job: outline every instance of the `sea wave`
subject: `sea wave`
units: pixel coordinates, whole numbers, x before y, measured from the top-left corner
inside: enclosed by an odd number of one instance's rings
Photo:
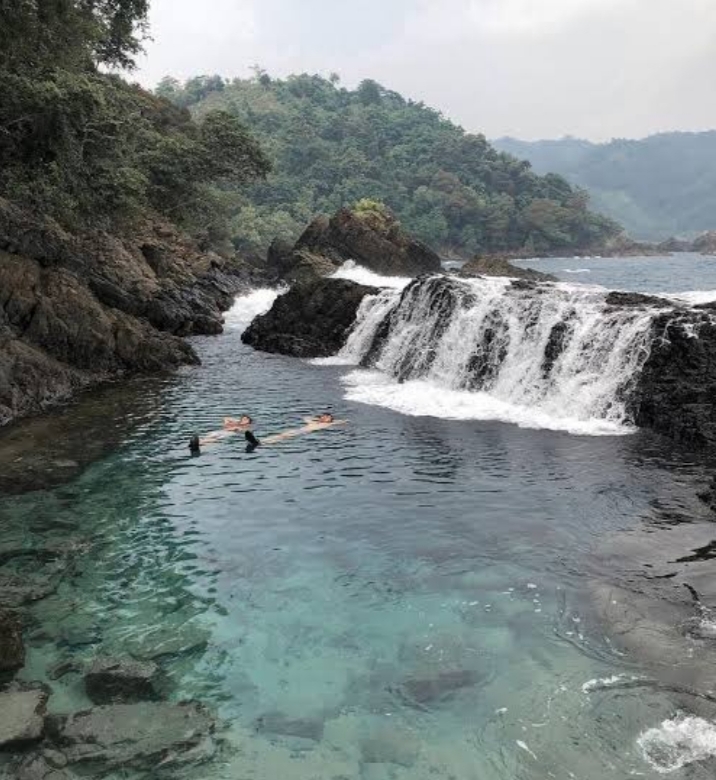
[[[364,267],[359,265],[354,261],[347,261],[332,275],[332,278],[345,279],[369,286],[403,289],[413,280],[409,277],[393,276],[386,276],[380,275]]]
[[[639,736],[637,743],[645,760],[658,772],[664,774],[673,772],[693,763],[716,757],[716,725],[700,717],[680,715],[675,718],[664,721],[660,726],[648,729]]]

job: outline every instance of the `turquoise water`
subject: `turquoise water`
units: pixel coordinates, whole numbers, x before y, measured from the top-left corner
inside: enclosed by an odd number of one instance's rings
[[[600,614],[599,595],[612,586],[644,596],[652,586],[640,559],[625,555],[623,542],[645,539],[666,522],[707,519],[694,494],[695,465],[644,436],[592,437],[485,422],[412,417],[345,400],[344,369],[255,353],[240,343],[239,333],[254,298],[237,304],[224,336],[194,340],[204,364],[155,385],[160,401],[139,419],[120,447],[66,486],[5,499],[0,506],[3,543],[54,550],[55,568],[38,571],[30,558],[15,557],[3,570],[27,581],[55,576],[56,592],[35,603],[26,679],[43,679],[57,662],[86,660],[98,652],[158,659],[170,673],[172,699],[198,698],[213,705],[226,721],[226,749],[214,763],[186,771],[191,778],[447,779],[658,777],[669,761],[639,745],[646,733],[679,716],[685,702],[663,686],[660,663],[620,644],[619,631]],[[259,435],[297,425],[303,416],[327,408],[350,425],[246,453],[240,438],[226,440],[191,459],[185,446],[190,432],[215,430],[224,414],[250,413]],[[711,778],[710,749],[712,713],[702,701],[705,755],[692,729],[677,745],[686,767],[673,769],[672,777]],[[65,712],[87,706],[79,675],[71,672],[52,683],[51,709]]]

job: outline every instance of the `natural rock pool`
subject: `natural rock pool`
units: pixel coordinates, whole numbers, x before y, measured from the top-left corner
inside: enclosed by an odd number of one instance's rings
[[[77,718],[63,728],[72,770],[89,776],[357,780],[536,778],[713,777],[716,731],[709,614],[695,608],[683,581],[708,594],[708,570],[702,560],[677,561],[711,540],[711,518],[694,493],[701,466],[646,435],[584,436],[486,421],[413,416],[346,399],[343,365],[320,365],[253,352],[238,337],[252,315],[270,306],[272,291],[259,291],[236,301],[223,336],[193,340],[204,365],[146,385],[153,404],[137,402],[117,446],[67,484],[4,498],[0,504],[0,590],[4,605],[26,608],[27,660],[20,679],[50,684],[49,712],[76,713],[91,708],[83,676],[97,655],[155,663],[163,670],[162,695],[172,702],[196,700],[217,712],[222,724],[209,726],[203,709],[188,704],[180,711],[159,702],[121,713]],[[192,459],[186,445],[190,432],[216,430],[225,414],[251,413],[258,435],[295,426],[303,417],[326,408],[350,424],[247,454],[241,437],[227,439]],[[172,761],[182,727],[196,732],[189,763]],[[118,742],[86,762],[82,746],[99,733]],[[142,753],[126,746],[145,732]],[[107,428],[117,428],[108,403]]]

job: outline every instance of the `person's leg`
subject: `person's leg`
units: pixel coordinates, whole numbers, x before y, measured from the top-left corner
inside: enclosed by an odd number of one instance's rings
[[[246,452],[253,452],[261,443],[249,429],[245,433],[245,438],[247,443]]]
[[[199,455],[201,450],[200,445],[200,440],[198,435],[194,434],[190,439],[189,445],[189,449],[192,455]]]

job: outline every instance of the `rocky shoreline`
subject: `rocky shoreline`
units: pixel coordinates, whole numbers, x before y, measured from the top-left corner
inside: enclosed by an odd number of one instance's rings
[[[256,272],[239,261],[207,252],[168,223],[148,222],[123,239],[103,232],[71,235],[50,219],[29,214],[0,198],[0,427],[17,418],[38,412],[74,396],[78,391],[107,381],[139,373],[155,373],[198,362],[195,353],[183,337],[198,334],[215,334],[222,330],[222,312],[229,307],[235,294],[250,283]]]

